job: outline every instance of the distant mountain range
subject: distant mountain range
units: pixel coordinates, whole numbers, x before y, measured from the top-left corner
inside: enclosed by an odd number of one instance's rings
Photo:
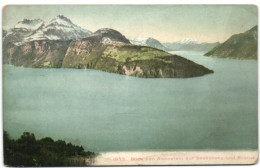
[[[23,20],[18,22],[14,27],[8,31],[5,31],[4,34],[3,39],[5,43],[11,42],[17,45],[20,45],[26,42],[28,42],[38,40],[67,40],[83,38],[90,36],[92,33],[91,31],[84,29],[78,26],[71,22],[71,20],[62,15],[59,15],[46,23],[40,19],[36,19],[32,20],[26,19]]]
[[[136,45],[143,46],[148,46],[162,50],[167,51],[168,49],[157,40],[153,38],[149,37],[148,38],[144,38],[136,37],[138,38],[130,39],[130,41],[131,43]]]
[[[162,50],[167,51],[204,51],[206,52],[210,50],[220,44],[219,42],[213,43],[205,43],[207,42],[200,43],[193,39],[186,38],[186,39],[177,42],[169,43],[161,43],[160,41],[150,37],[149,38],[145,38],[139,37],[138,38],[130,39],[130,42],[133,44],[141,46],[148,46]]]
[[[82,28],[74,24],[71,20],[66,17],[62,15],[58,15],[58,16],[45,23],[42,19],[35,19],[31,20],[27,19],[20,21],[11,29],[7,31],[8,30],[3,30],[3,39],[5,43],[11,42],[16,45],[20,45],[30,41],[41,40],[65,40],[78,39],[88,37],[93,33],[88,30]],[[138,37],[139,38],[130,39],[130,43],[141,46],[148,46],[159,49],[165,51],[185,50],[200,51],[209,51],[220,43],[199,43],[192,39],[185,39],[181,41],[173,43],[166,43],[162,44],[160,41],[155,39],[151,37],[146,38]]]
[[[2,33],[6,35],[3,38],[3,62],[6,64],[11,64],[16,66],[20,66],[38,68],[69,68],[92,69],[133,76],[147,78],[185,78],[201,76],[206,74],[213,73],[213,71],[191,61],[176,55],[171,54],[155,48],[154,47],[160,47],[158,41],[150,38],[144,41],[153,47],[133,45],[129,40],[119,32],[115,30],[106,28],[100,29],[93,33],[87,30],[81,28],[74,24],[66,17],[59,15],[46,24],[39,19],[35,20],[24,20],[20,22],[12,29]]]
[[[233,35],[227,40],[223,43],[217,46],[204,55],[206,56],[211,56],[223,58],[242,59],[257,59],[257,42],[258,34],[257,30],[258,28],[259,27],[255,26],[254,27],[247,31],[243,33]]]
[[[207,42],[200,43],[197,41],[196,40],[187,38],[183,40],[171,43],[163,43],[163,44],[167,49],[167,51],[208,51],[217,46],[221,43],[217,42],[213,43],[205,43]]]

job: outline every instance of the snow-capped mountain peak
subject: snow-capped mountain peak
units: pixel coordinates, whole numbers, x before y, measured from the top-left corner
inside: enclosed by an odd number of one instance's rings
[[[59,15],[54,18],[49,21],[50,22],[45,23],[40,19],[28,20],[30,19],[25,19],[21,21],[16,25],[14,27],[10,32],[6,33],[5,37],[5,41],[7,42],[11,42],[15,44],[20,45],[24,43],[24,42],[28,42],[38,40],[67,40],[83,38],[90,36],[92,33],[91,31],[84,29],[74,24],[71,20],[66,17],[62,15]]]
[[[69,26],[67,27],[77,26],[75,25],[71,22],[71,20],[66,17],[62,15],[59,15],[57,16],[51,20],[48,24],[51,25],[49,24],[54,24],[62,26]]]
[[[130,39],[130,42],[133,44],[143,46],[148,46],[159,49],[164,50],[166,50],[166,48],[157,40],[151,37],[135,37],[137,38]]]
[[[185,44],[197,44],[198,42],[198,41],[192,38],[186,38],[184,39],[179,41],[176,43]]]
[[[13,27],[17,29],[21,29],[32,30],[30,31],[36,30],[41,27],[44,23],[41,19],[35,19],[31,20],[29,19],[25,19],[23,20],[18,22],[18,24],[17,24]]]
[[[149,38],[150,37],[136,37],[131,39],[130,40],[130,41],[132,44],[146,46],[147,44],[146,43]]]

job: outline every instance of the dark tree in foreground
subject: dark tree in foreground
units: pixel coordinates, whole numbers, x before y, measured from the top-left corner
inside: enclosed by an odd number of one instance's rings
[[[69,165],[80,166],[75,161],[79,160],[76,158],[81,158],[84,162],[85,159],[94,157],[96,155],[92,152],[86,151],[85,152],[83,147],[74,145],[61,140],[55,141],[52,138],[48,137],[37,140],[36,139],[33,133],[24,132],[19,139],[15,140],[9,138],[8,133],[4,130],[4,161],[5,165],[10,166],[27,166],[25,167],[32,166],[71,166]]]

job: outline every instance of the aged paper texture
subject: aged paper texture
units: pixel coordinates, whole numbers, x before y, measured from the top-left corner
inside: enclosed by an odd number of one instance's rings
[[[4,164],[8,166],[95,166],[138,165],[208,165],[231,164],[255,164],[258,160],[258,113],[257,72],[258,16],[257,5],[242,5],[8,5],[3,7],[3,25],[2,30],[3,54],[3,117],[4,139]]]

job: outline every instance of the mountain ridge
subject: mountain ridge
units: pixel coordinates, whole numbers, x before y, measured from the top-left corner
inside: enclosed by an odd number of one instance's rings
[[[167,51],[208,51],[217,46],[221,43],[217,42],[213,43],[203,42],[199,42],[193,39],[187,39],[186,37],[186,39],[175,42],[169,43],[163,43],[163,44],[167,49]]]
[[[63,40],[39,40],[27,42],[18,46],[11,43],[7,44],[4,51],[4,56],[3,63],[19,66],[39,68],[66,68],[89,69],[93,69],[120,74],[145,78],[185,78],[201,76],[207,74],[213,73],[214,72],[201,65],[195,63],[182,57],[165,52],[161,50],[146,46],[139,46],[131,44],[121,33],[115,30],[105,28],[107,29],[99,29],[89,37],[73,40],[61,41]]]
[[[162,50],[166,51],[168,49],[163,45],[162,45],[160,41],[151,37],[135,37],[137,38],[130,39],[130,42],[133,44],[141,46],[148,46]]]
[[[240,59],[251,59],[256,60],[257,58],[257,43],[258,34],[257,29],[258,31],[258,27],[257,25],[252,28],[242,33],[232,35],[231,37],[224,42],[218,46],[214,48],[205,54],[205,56],[210,56],[223,58]]]
[[[12,42],[16,45],[20,45],[26,42],[28,42],[38,40],[70,40],[74,39],[83,38],[90,36],[92,33],[91,31],[84,29],[74,24],[71,20],[66,17],[62,15],[59,15],[54,18],[49,21],[50,22],[45,22],[40,19],[22,19],[24,20],[18,22],[14,27],[15,28],[10,29],[3,38],[4,43]]]

